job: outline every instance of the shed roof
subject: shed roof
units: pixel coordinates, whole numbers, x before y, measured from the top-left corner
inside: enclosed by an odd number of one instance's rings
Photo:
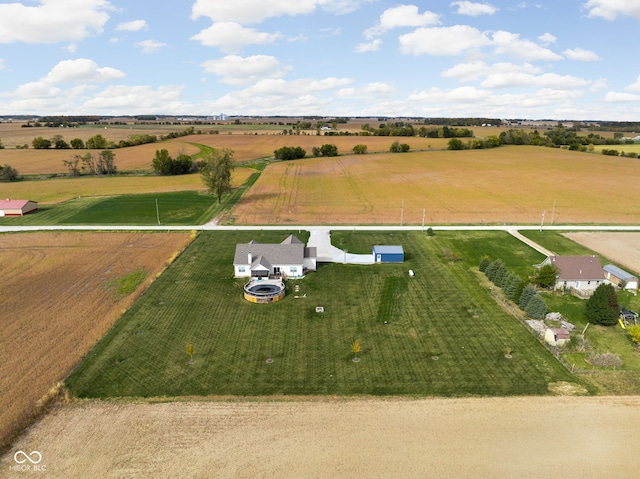
[[[599,260],[598,256],[549,256],[549,262],[558,267],[559,273],[558,278],[560,281],[579,280],[604,280],[604,273]]]
[[[373,245],[373,251],[378,254],[404,254],[403,247],[400,245]]]
[[[30,202],[36,203],[31,200],[19,200],[3,199],[5,200],[0,200],[0,209],[20,209],[27,205]]]
[[[627,281],[636,279],[637,281],[637,277],[627,272],[616,266],[611,264],[608,264],[604,266],[603,270],[610,273],[616,277],[621,280]]]

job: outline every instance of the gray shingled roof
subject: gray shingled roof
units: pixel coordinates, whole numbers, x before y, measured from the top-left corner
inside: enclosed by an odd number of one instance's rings
[[[251,253],[252,257],[252,262],[259,256],[263,256],[268,262],[274,265],[299,264],[303,264],[304,258],[304,244],[269,244],[249,243],[247,244],[237,244],[234,259],[234,265],[239,265],[248,264],[248,254]]]
[[[604,280],[604,273],[598,256],[551,256],[549,258],[552,264],[558,267],[559,271],[559,281],[584,280]]]

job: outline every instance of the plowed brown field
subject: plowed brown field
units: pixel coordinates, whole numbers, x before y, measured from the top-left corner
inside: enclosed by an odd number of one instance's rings
[[[162,233],[154,234],[132,233],[34,233],[32,234],[0,234],[0,288],[1,294],[0,337],[0,446],[14,432],[19,429],[33,412],[37,402],[59,381],[63,379],[89,350],[106,332],[120,315],[167,265],[167,261],[189,243],[189,233]],[[114,292],[107,287],[109,281],[138,270],[145,270],[149,275],[138,291],[123,298],[114,296]]]
[[[574,232],[570,233],[565,233],[564,236],[600,254],[635,273],[640,272],[640,233],[620,232]]]
[[[631,201],[628,196],[613,194],[620,185],[640,174],[640,162],[636,159],[613,157],[540,147],[519,146],[482,150],[458,151],[430,151],[399,154],[372,154],[344,157],[307,159],[269,165],[255,184],[243,197],[233,212],[237,224],[421,224],[424,209],[426,224],[466,223],[471,224],[539,224],[544,211],[549,222],[553,213],[555,224],[637,224],[640,217],[640,202]]]
[[[640,421],[640,397],[520,397],[508,398],[420,399],[326,399],[283,401],[178,402],[154,404],[136,404],[129,402],[86,402],[61,407],[34,427],[0,460],[0,474],[8,479],[39,476],[35,471],[17,472],[14,456],[18,451],[41,453],[42,477],[71,479],[95,477],[106,478],[326,478],[347,477],[378,478],[637,478],[640,460],[634,452]]]

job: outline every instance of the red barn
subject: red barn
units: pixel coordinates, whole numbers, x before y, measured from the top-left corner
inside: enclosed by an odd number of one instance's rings
[[[30,212],[37,210],[38,206],[37,202],[29,200],[12,200],[8,198],[4,200],[0,200],[0,217],[7,216],[22,216]]]

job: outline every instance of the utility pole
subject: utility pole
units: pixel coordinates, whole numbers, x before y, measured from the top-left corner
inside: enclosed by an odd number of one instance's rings
[[[543,227],[544,223],[544,219],[546,211],[545,209],[542,214],[542,219],[540,227],[540,232],[542,232]]]
[[[157,217],[157,221],[158,225],[162,224],[160,222],[159,209],[158,204],[158,200],[156,197],[156,207]]]

